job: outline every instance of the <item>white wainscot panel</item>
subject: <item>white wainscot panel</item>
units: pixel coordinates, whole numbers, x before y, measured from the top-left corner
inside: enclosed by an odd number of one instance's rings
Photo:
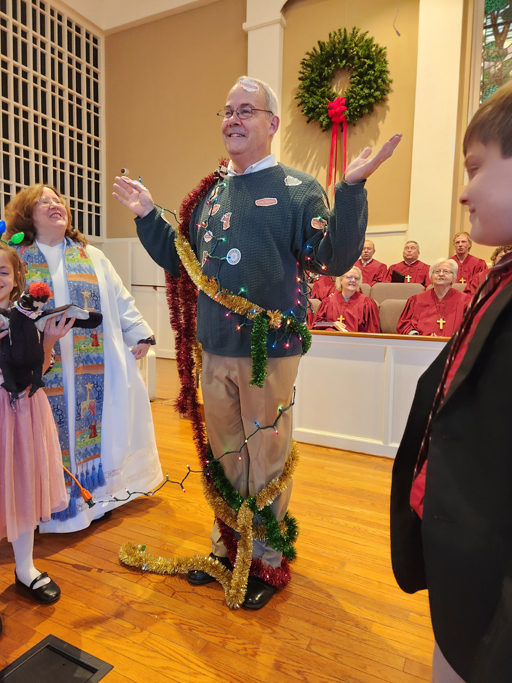
[[[133,285],[132,290],[132,294],[135,299],[137,307],[144,318],[153,330],[155,335],[157,344],[154,348],[157,357],[164,358],[175,358],[175,352],[174,333],[171,327],[169,317],[169,311],[165,294],[165,289],[161,288],[155,289],[153,287]]]
[[[156,293],[157,327],[158,332],[157,345],[157,357],[176,359],[175,348],[175,335],[171,327],[168,303],[167,302],[165,289],[159,288]]]
[[[170,325],[168,307],[165,292],[165,271],[153,261],[137,238],[119,238],[105,241],[99,246],[111,261],[122,279],[125,286],[135,298],[136,305],[143,317],[154,331],[157,343],[154,349],[157,357],[168,358],[175,358],[175,348],[174,333]]]
[[[394,360],[393,369],[393,379],[389,401],[393,409],[390,415],[391,420],[390,431],[390,445],[397,448],[404,432],[406,422],[414,396],[418,379],[429,365],[434,361],[444,344],[437,343],[433,348],[424,348],[420,346],[420,342],[411,348],[393,347],[389,350],[393,353]]]
[[[164,285],[165,281],[164,270],[152,260],[138,239],[132,242],[131,261],[132,283],[142,285]]]
[[[294,408],[294,438],[298,441],[383,456],[394,457],[408,417],[418,378],[443,348],[444,342],[384,335],[374,336],[333,334],[325,335],[313,334],[312,348],[301,361],[297,381],[296,402]]]
[[[321,340],[315,343],[315,355],[303,358],[300,365],[297,389],[298,399],[295,410],[297,422],[303,428],[327,434],[331,433],[335,424],[337,436],[344,434],[357,438],[382,441],[382,426],[379,419],[382,408],[383,380],[382,366],[384,359],[385,349],[376,347],[366,347],[356,344],[334,344]],[[365,409],[361,412],[361,399],[365,399]],[[310,387],[316,388],[311,392]]]

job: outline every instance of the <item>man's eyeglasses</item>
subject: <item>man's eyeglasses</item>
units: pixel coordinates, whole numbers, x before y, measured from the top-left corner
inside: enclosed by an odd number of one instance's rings
[[[38,205],[44,207],[48,207],[54,204],[58,206],[64,205],[64,201],[59,198],[54,198],[44,197],[35,203]]]
[[[264,110],[258,109],[248,105],[245,105],[234,110],[229,107],[225,107],[218,112],[217,115],[220,119],[225,121],[230,119],[235,113],[240,120],[245,120],[253,117],[254,113],[258,111],[273,114],[273,112],[269,110]]]

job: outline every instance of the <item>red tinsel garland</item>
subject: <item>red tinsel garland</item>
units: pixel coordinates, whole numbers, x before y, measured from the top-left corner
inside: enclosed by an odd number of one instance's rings
[[[281,565],[275,569],[258,558],[252,558],[249,575],[257,575],[269,584],[278,588],[283,588],[290,582],[291,578],[290,568],[288,560],[282,556]],[[216,519],[223,543],[227,550],[230,562],[234,566],[236,559],[238,544],[234,531],[228,526],[218,517]]]
[[[193,358],[193,346],[196,333],[197,289],[182,264],[180,264],[180,279],[176,278],[166,272],[167,298],[170,311],[170,320],[172,328],[176,334],[175,339],[177,363],[181,389],[175,405],[177,412],[188,415],[191,421],[194,440],[202,469],[207,469],[207,440],[204,426],[199,407],[196,385],[195,366]],[[218,173],[212,173],[201,180],[199,184],[182,202],[179,213],[180,222],[179,231],[190,241],[189,227],[194,210],[219,178]],[[288,560],[283,557],[280,567],[274,568],[256,558],[252,558],[250,575],[256,574],[275,587],[282,588],[288,584],[291,578]],[[216,517],[223,542],[227,550],[231,563],[235,563],[238,544],[233,530]],[[227,166],[228,159],[220,159],[220,166]]]

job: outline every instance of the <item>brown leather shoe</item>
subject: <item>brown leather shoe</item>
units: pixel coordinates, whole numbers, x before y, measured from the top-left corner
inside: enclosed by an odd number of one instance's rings
[[[217,581],[214,577],[207,573],[199,570],[190,570],[187,575],[187,579],[190,584],[195,586],[200,585],[205,585],[212,582]],[[233,569],[228,557],[223,557],[217,556],[210,552],[210,557],[218,561],[227,568],[231,570]]]
[[[248,580],[246,596],[242,606],[248,609],[256,610],[260,609],[268,603],[276,591],[276,587],[269,584],[259,577],[254,575],[255,576],[249,576]]]

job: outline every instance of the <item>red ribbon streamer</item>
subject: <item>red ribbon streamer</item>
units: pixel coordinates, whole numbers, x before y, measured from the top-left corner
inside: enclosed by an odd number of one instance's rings
[[[338,96],[333,102],[329,102],[328,107],[328,114],[333,123],[329,168],[329,178],[328,187],[332,182],[336,183],[338,129],[340,122],[343,127],[344,158],[343,165],[343,172],[345,172],[347,163],[347,123],[345,113],[347,109],[345,105],[346,99]]]

